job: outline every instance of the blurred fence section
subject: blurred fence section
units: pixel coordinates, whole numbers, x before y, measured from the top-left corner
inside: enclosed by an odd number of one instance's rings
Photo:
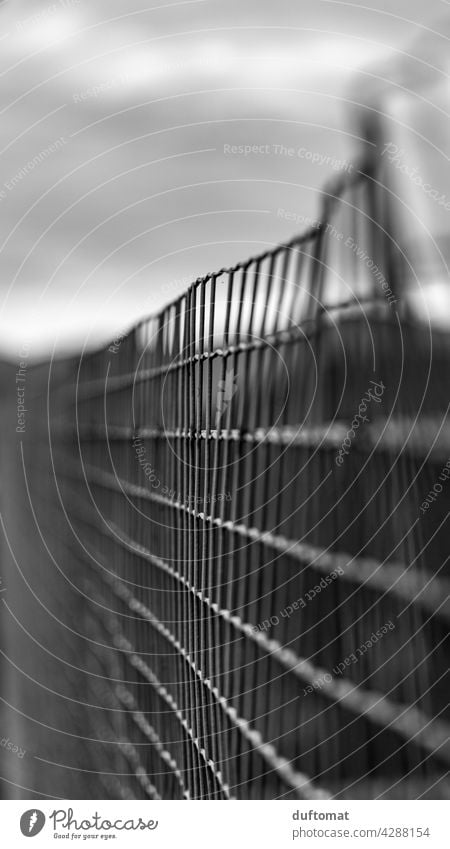
[[[449,337],[408,315],[407,282],[401,250],[389,244],[382,196],[370,174],[347,180],[325,194],[323,223],[288,244],[198,280],[172,304],[107,347],[66,364],[64,378],[50,366],[48,411],[42,413],[41,438],[24,445],[32,501],[44,543],[32,553],[48,611],[43,627],[51,630],[55,658],[36,653],[37,677],[48,684],[47,725],[40,738],[41,771],[50,786],[73,797],[152,798],[351,798],[439,796],[448,792],[445,776],[449,762],[445,642],[450,617],[443,523],[449,506],[450,486],[443,478],[440,494],[423,507],[450,456],[443,371],[449,364]]]

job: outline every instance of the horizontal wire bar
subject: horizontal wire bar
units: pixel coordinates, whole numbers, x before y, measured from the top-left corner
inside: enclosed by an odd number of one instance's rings
[[[378,561],[373,558],[356,557],[344,552],[330,550],[289,539],[269,531],[265,531],[213,517],[179,502],[173,502],[165,497],[147,490],[95,468],[85,465],[84,469],[88,482],[116,492],[158,503],[164,506],[205,521],[211,525],[244,538],[252,542],[257,542],[279,553],[284,554],[306,566],[326,575],[339,568],[344,572],[338,578],[359,585],[396,596],[403,602],[414,603],[446,622],[450,622],[450,601],[449,597],[450,581],[430,575],[426,575],[403,564],[390,561]],[[84,477],[78,472],[73,475],[73,480],[84,481]],[[63,474],[70,476],[67,464]]]
[[[327,670],[315,666],[308,660],[283,647],[278,641],[269,638],[261,632],[255,633],[251,624],[244,622],[239,616],[233,615],[227,610],[220,609],[187,581],[184,577],[163,560],[135,542],[127,538],[119,528],[114,526],[114,530],[109,529],[117,542],[148,560],[175,579],[190,593],[194,595],[203,603],[210,606],[213,612],[233,627],[244,636],[262,647],[279,662],[282,667],[289,670],[297,677],[308,685],[312,685],[318,680],[325,681],[320,691],[333,702],[340,702],[357,715],[365,716],[372,722],[384,728],[388,719],[389,727],[393,728],[406,740],[421,746],[432,752],[439,749],[442,757],[450,764],[450,726],[443,721],[430,719],[421,710],[393,702],[385,697],[382,693],[367,691],[343,679],[328,682],[324,676],[332,677]],[[144,609],[142,603],[135,600],[136,609]],[[153,616],[150,610],[145,615]],[[121,579],[115,579],[123,585]]]
[[[204,675],[202,671],[189,656],[185,649],[151,611],[135,599],[130,592],[126,590],[124,583],[107,572],[101,572],[101,578],[121,600],[126,602],[132,611],[144,617],[171,645],[187,662],[202,685],[206,687],[234,726],[259,753],[268,764],[269,768],[278,774],[285,783],[301,794],[298,798],[309,799],[325,799],[330,797],[327,791],[313,786],[309,778],[295,770],[287,759],[277,753],[273,744],[264,742],[259,732],[251,727],[250,723],[238,715],[236,711]],[[137,656],[129,640],[120,637],[120,628],[116,625],[116,630],[110,633],[117,645],[117,640],[121,640],[121,650],[135,658],[134,665],[141,670],[145,667],[146,677],[150,683],[157,679],[146,663]],[[177,711],[177,716],[198,747],[200,741],[194,739],[192,731],[187,724],[176,704],[168,694],[173,703],[172,709]],[[226,798],[231,798],[228,786],[221,784]],[[161,682],[156,682],[155,687],[159,692],[161,688],[167,693]],[[181,581],[190,592],[195,592],[181,577]],[[100,560],[101,554],[94,550],[95,557]],[[207,761],[208,765],[214,770],[213,761]],[[216,777],[219,776],[222,783],[220,773],[215,772]],[[197,596],[202,597],[197,590]]]
[[[316,334],[321,324],[333,321],[329,315],[339,312],[351,312],[352,309],[365,310],[372,308],[377,311],[377,318],[387,317],[391,325],[393,320],[385,302],[379,297],[366,299],[354,299],[335,305],[326,310],[322,307],[316,316],[304,318],[289,329],[283,329],[259,339],[254,339],[249,342],[241,341],[236,344],[204,351],[179,359],[177,354],[164,363],[148,368],[138,368],[133,372],[117,375],[107,375],[106,370],[104,377],[88,380],[84,379],[76,383],[62,385],[59,389],[65,394],[77,394],[78,401],[135,387],[136,385],[168,374],[174,371],[179,371],[200,362],[204,363],[219,358],[224,360],[235,355],[293,344],[305,339],[309,328],[312,335]],[[240,335],[248,335],[244,331]]]
[[[93,441],[130,442],[141,439],[150,440],[168,440],[172,439],[248,443],[259,445],[265,443],[284,446],[318,448],[329,451],[340,447],[347,435],[351,420],[340,419],[315,426],[286,426],[260,427],[251,432],[237,428],[208,429],[156,428],[142,427],[134,429],[126,426],[90,424],[73,427],[58,426],[52,430],[54,436],[76,443]],[[438,460],[446,459],[450,451],[450,422],[431,416],[424,416],[418,421],[405,416],[393,418],[380,418],[368,423],[358,436],[358,440],[352,447],[352,451],[360,452],[371,450],[408,453],[420,457],[426,456]]]

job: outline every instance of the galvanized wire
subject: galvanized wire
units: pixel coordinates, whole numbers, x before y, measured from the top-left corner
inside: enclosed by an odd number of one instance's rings
[[[449,361],[447,338],[412,322],[407,310],[407,277],[400,249],[393,263],[391,239],[373,218],[373,180],[361,175],[326,196],[321,226],[232,268],[198,278],[182,296],[109,346],[69,362],[64,381],[50,379],[50,454],[54,476],[42,475],[50,460],[44,450],[35,452],[34,490],[43,506],[39,521],[65,569],[59,607],[71,610],[82,647],[78,671],[65,669],[70,688],[85,704],[80,747],[99,794],[128,798],[242,799],[421,795],[443,782],[450,757],[444,681],[448,578],[441,519],[449,497],[444,491],[434,513],[420,517],[419,505],[449,454],[440,368]],[[385,387],[370,402],[370,417],[338,464],[337,458],[367,389],[375,385]],[[386,625],[386,629],[364,653],[361,647]]]

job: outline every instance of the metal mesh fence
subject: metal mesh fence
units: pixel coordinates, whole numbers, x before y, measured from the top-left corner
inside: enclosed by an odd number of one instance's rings
[[[420,507],[449,459],[442,374],[449,360],[448,338],[411,319],[407,305],[408,267],[377,220],[387,221],[388,210],[369,177],[359,178],[334,188],[325,201],[323,222],[298,238],[239,265],[198,279],[176,302],[102,349],[49,369],[48,390],[42,393],[41,421],[23,447],[29,500],[41,538],[33,553],[34,578],[44,589],[46,614],[36,613],[34,632],[47,649],[36,652],[35,667],[49,688],[34,701],[37,716],[42,707],[39,768],[41,792],[79,797],[191,799],[413,797],[445,794],[449,756],[445,681],[448,610],[444,533],[449,497],[445,485],[429,510]]]

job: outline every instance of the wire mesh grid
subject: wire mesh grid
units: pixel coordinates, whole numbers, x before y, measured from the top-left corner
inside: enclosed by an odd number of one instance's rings
[[[57,640],[67,648],[64,662],[46,668],[46,678],[62,696],[46,703],[56,728],[64,724],[66,762],[73,768],[60,785],[75,799],[80,773],[92,795],[113,798],[227,799],[415,797],[444,791],[449,758],[445,679],[445,644],[449,616],[443,523],[449,495],[422,518],[419,505],[448,457],[448,432],[443,426],[441,366],[449,363],[447,338],[409,320],[404,297],[406,276],[400,251],[395,252],[372,213],[382,202],[369,178],[357,177],[326,195],[322,224],[295,239],[235,267],[202,277],[157,316],[147,319],[107,347],[67,363],[64,380],[50,376],[46,424],[28,462],[31,489],[47,550],[37,557],[51,607],[66,623]],[[54,734],[48,733],[46,762],[54,781]]]

